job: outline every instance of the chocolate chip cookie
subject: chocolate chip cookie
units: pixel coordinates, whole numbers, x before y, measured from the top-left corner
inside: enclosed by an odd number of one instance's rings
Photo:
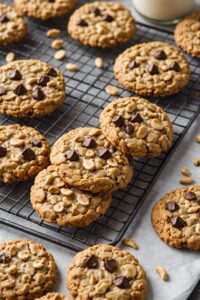
[[[154,228],[156,232],[163,241],[169,245],[178,248],[186,248],[194,250],[200,250],[200,186],[190,186],[190,187],[179,189],[174,190],[166,194],[160,201],[156,203],[152,211],[152,223]]]
[[[32,300],[43,295],[48,292],[51,288],[55,280],[56,271],[56,267],[53,256],[41,245],[31,241],[25,240],[16,240],[9,242],[0,244],[0,282],[1,280],[0,288],[0,299],[30,300]]]
[[[25,21],[22,16],[19,15],[13,6],[10,6],[6,4],[0,3],[0,46],[4,46],[11,43],[20,41],[26,34],[27,32],[27,26]]]
[[[49,114],[63,103],[65,92],[64,77],[58,70],[43,62],[36,60],[19,60],[0,67],[1,78],[0,76],[0,113],[1,113],[16,117],[26,117],[30,118],[35,117],[40,117]]]
[[[67,297],[61,294],[55,293],[49,293],[44,296],[40,298],[34,299],[37,300],[72,300],[72,299],[71,297]]]
[[[173,127],[167,115],[162,108],[144,99],[136,97],[130,98],[123,98],[115,100],[106,106],[100,116],[100,123],[103,133],[112,144],[123,152],[138,157],[150,157],[150,158],[159,156],[162,152],[166,152],[171,147],[173,139]]]
[[[15,3],[16,8],[19,12],[19,13],[32,17],[43,20],[47,20],[51,18],[56,18],[61,16],[65,14],[75,5],[76,1],[77,0],[14,0],[14,5]]]
[[[50,146],[46,140],[39,132],[34,129],[30,127],[13,124],[15,125],[0,126],[0,181],[7,183],[18,181],[24,181],[36,176],[40,171],[46,167],[49,163]]]
[[[75,12],[70,18],[68,26],[68,31],[71,36],[82,43],[87,46],[105,48],[112,47],[122,43],[126,42],[132,38],[136,30],[135,21],[129,10],[122,6],[121,4],[109,2],[102,2],[98,2],[88,3],[79,8]]]
[[[190,69],[186,60],[180,52],[175,47],[163,42],[150,42],[136,45],[126,50],[121,54],[118,57],[115,62],[114,71],[116,79],[126,88],[140,95],[147,96],[161,97],[173,95],[180,91],[188,82],[190,78]]]
[[[200,57],[200,11],[195,11],[180,22],[176,27],[174,36],[176,44],[179,46],[185,51],[189,54],[194,57]]]
[[[87,226],[102,216],[110,206],[112,199],[111,193],[105,193],[93,194],[89,192],[85,192],[65,184],[58,174],[55,166],[51,165],[39,173],[32,188],[30,197],[33,208],[47,223],[55,223],[70,227],[83,227]]]
[[[95,300],[99,299],[115,299],[132,300],[136,299],[141,300],[145,298],[146,290],[147,289],[146,276],[144,271],[136,258],[127,251],[108,245],[96,245],[76,254],[74,259],[68,270],[68,277],[67,284],[71,294],[75,297],[82,299],[91,299]]]
[[[125,154],[114,148],[106,139],[101,130],[96,128],[77,128],[60,137],[54,145],[50,157],[51,163],[58,166],[58,172],[65,183],[78,188],[96,193],[106,191],[114,191],[120,188],[126,188],[126,187],[132,178],[133,174],[133,168]]]

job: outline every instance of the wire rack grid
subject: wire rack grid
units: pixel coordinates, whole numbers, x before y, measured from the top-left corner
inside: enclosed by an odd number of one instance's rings
[[[138,23],[137,33],[133,40],[129,43],[111,50],[89,49],[72,40],[65,32],[66,19],[44,23],[29,20],[29,35],[19,44],[0,49],[0,65],[5,64],[5,55],[12,50],[19,59],[33,58],[43,60],[55,67],[59,68],[64,75],[66,84],[67,94],[64,104],[49,116],[41,119],[17,119],[0,114],[0,124],[8,124],[17,123],[31,126],[38,130],[47,138],[51,145],[64,133],[74,128],[87,126],[98,127],[99,123],[98,119],[101,110],[114,98],[105,93],[105,86],[110,85],[118,86],[121,91],[121,97],[133,95],[121,87],[114,78],[112,70],[114,59],[126,48],[136,43],[159,40],[174,44],[171,33],[167,31],[160,31],[155,28]],[[163,99],[148,99],[164,108],[173,124],[175,133],[174,145],[170,152],[155,159],[134,159],[135,175],[133,180],[126,190],[114,193],[111,207],[103,217],[88,227],[72,229],[48,224],[42,221],[32,209],[29,198],[29,192],[32,182],[21,182],[7,185],[0,183],[0,222],[71,249],[77,251],[97,243],[107,243],[115,245],[120,241],[154,183],[157,177],[196,117],[200,109],[200,87],[199,80],[200,68],[197,60],[187,57],[192,71],[192,75],[189,85],[176,96]],[[62,36],[65,42],[64,46],[68,55],[67,61],[76,63],[80,68],[79,72],[71,73],[65,69],[65,62],[56,61],[53,57],[55,52],[50,46],[51,40],[46,37],[46,31],[58,25],[64,29]],[[99,56],[104,57],[105,67],[102,71],[95,67],[94,59]]]

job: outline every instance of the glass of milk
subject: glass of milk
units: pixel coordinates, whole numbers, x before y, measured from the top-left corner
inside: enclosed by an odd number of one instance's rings
[[[137,11],[143,16],[155,21],[162,23],[168,24],[172,24],[178,22],[182,17],[191,12],[194,6],[195,0],[132,0]]]

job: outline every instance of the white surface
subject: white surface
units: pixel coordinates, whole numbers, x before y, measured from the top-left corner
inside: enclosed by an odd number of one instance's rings
[[[129,251],[137,257],[147,273],[148,277],[148,300],[186,300],[193,288],[197,283],[200,277],[200,257],[199,253],[173,249],[164,244],[156,235],[153,231],[150,220],[150,213],[153,203],[161,197],[166,192],[174,188],[181,187],[177,182],[180,175],[180,168],[183,166],[189,166],[197,185],[200,172],[200,170],[192,165],[192,159],[196,157],[200,156],[200,146],[194,142],[194,135],[199,132],[200,115],[188,133],[184,140],[178,148],[157,182],[153,189],[146,200],[140,212],[125,236],[133,236],[136,240],[140,248],[138,252],[129,248]],[[11,228],[0,225],[0,242],[8,241],[14,239],[28,238],[44,244],[54,255],[58,268],[58,277],[54,289],[66,294],[67,290],[65,286],[66,274],[66,269],[69,265],[73,257],[74,253],[61,247],[55,245],[44,240],[34,238],[30,235],[24,234]],[[159,265],[164,266],[168,271],[171,279],[167,282],[162,282],[157,273],[154,272],[154,268]],[[129,1],[120,1],[126,3],[130,7]],[[141,22],[141,18],[134,13],[134,14]]]

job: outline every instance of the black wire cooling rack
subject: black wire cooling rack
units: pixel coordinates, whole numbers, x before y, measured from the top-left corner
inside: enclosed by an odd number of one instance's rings
[[[132,94],[122,88],[114,78],[112,70],[113,63],[116,56],[126,48],[136,43],[158,40],[173,43],[173,38],[171,33],[167,31],[161,31],[155,28],[138,23],[137,33],[133,40],[127,45],[110,50],[103,50],[86,48],[66,35],[66,17],[59,20],[46,23],[42,23],[38,21],[29,21],[29,35],[19,44],[0,49],[0,63],[5,65],[5,55],[11,51],[15,52],[18,59],[33,58],[43,60],[52,65],[59,68],[65,77],[67,96],[63,105],[48,117],[37,119],[17,119],[0,114],[0,124],[19,123],[34,127],[42,133],[52,145],[63,133],[75,128],[87,126],[97,127],[99,123],[98,118],[101,111],[113,98],[107,94],[104,89],[108,85],[119,86],[122,98]],[[162,169],[200,111],[200,69],[198,60],[187,57],[192,71],[192,75],[189,85],[176,96],[163,99],[149,99],[164,108],[173,123],[175,134],[174,146],[169,153],[153,160],[145,159],[134,159],[135,175],[133,180],[126,190],[116,192],[113,196],[113,201],[109,210],[102,218],[86,228],[71,229],[54,225],[50,225],[42,221],[32,209],[29,199],[29,192],[32,182],[24,182],[6,185],[0,183],[0,222],[36,236],[40,237],[76,251],[97,243],[117,244],[123,236],[126,231]],[[46,37],[46,30],[55,27],[63,27],[63,33],[61,37],[65,42],[64,47],[67,51],[68,58],[64,61],[56,61],[53,57],[55,52],[50,46],[52,40]],[[81,69],[76,73],[71,73],[65,69],[65,62],[75,62]],[[105,67],[102,71],[95,67],[94,60],[99,56],[104,57]]]

